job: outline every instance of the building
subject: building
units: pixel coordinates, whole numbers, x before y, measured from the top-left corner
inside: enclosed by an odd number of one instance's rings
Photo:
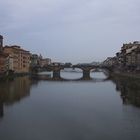
[[[43,58],[40,54],[40,56],[36,54],[31,54],[31,67],[38,66],[43,67],[48,65],[51,64],[51,59],[49,58]]]
[[[4,53],[0,53],[0,74],[3,74],[7,72],[7,68],[6,61],[8,57],[8,55]]]
[[[123,44],[122,48],[121,46],[121,51],[117,53],[116,54],[117,59],[118,63],[117,69],[118,68],[120,68],[122,70],[129,71],[133,71],[140,70],[140,42],[138,41],[134,41],[133,43]]]
[[[7,57],[8,59],[8,54],[5,54],[3,51],[3,36],[0,35],[0,74],[2,74],[6,72],[7,70],[6,63]]]
[[[16,73],[27,73],[29,72],[30,64],[30,52],[23,49],[19,46],[14,45],[12,46],[7,46],[3,47],[3,52],[9,55],[8,59],[7,57],[7,62],[8,68],[13,70]]]
[[[110,67],[115,66],[116,66],[118,62],[117,61],[117,57],[109,57],[101,64],[104,66]]]
[[[41,65],[40,64],[40,57],[36,54],[31,54],[30,61],[31,61],[30,66],[32,67]]]
[[[51,64],[51,59],[49,58],[42,58],[40,62],[40,66],[43,67]]]
[[[123,65],[125,68],[133,70],[138,68],[139,66],[140,68],[140,42],[138,41],[134,41],[133,43],[123,44],[122,48],[121,49],[122,61]]]
[[[64,66],[66,64],[59,62],[54,62],[50,64],[53,66]]]
[[[13,63],[14,65],[13,60],[13,56],[12,55],[8,55],[8,57],[6,59],[6,65],[5,63],[6,67],[6,70],[9,71],[14,72],[14,67]]]

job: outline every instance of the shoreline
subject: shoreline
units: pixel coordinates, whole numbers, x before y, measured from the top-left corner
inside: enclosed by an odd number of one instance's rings
[[[124,78],[138,79],[140,79],[140,73],[124,72],[120,72],[116,71],[118,72],[113,72],[109,75],[111,75],[111,77],[116,77],[116,76]]]
[[[30,73],[12,73],[14,74],[4,75],[6,74],[0,75],[0,79],[1,83],[3,81],[11,80],[15,80],[13,79],[17,77],[30,76],[32,74]]]

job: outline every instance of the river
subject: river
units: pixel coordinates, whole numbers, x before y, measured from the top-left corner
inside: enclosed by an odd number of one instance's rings
[[[16,78],[12,81],[2,82],[0,84],[0,140],[139,140],[140,138],[140,81],[117,77],[109,80],[103,80],[107,77],[101,72],[93,72],[91,75],[92,78],[97,80],[81,81],[58,81],[36,80],[29,77],[22,77]],[[62,72],[61,77],[68,79],[79,78],[82,76],[80,72],[79,73],[69,72]]]

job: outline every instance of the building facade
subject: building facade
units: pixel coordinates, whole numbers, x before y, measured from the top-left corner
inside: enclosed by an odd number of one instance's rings
[[[2,74],[6,72],[7,71],[6,62],[6,61],[8,57],[8,55],[3,52],[3,36],[0,35],[0,74]]]
[[[44,67],[50,64],[51,64],[51,59],[49,58],[42,58],[40,62],[41,67]]]
[[[134,41],[133,43],[123,44],[122,48],[121,49],[121,53],[120,51],[121,55],[121,58],[123,66],[124,68],[125,66],[125,69],[135,70],[140,68],[140,42],[138,41]]]
[[[27,73],[29,72],[30,64],[30,52],[23,49],[19,46],[13,45],[15,46],[7,46],[3,47],[4,54],[5,53],[9,55],[8,59],[7,57],[7,62],[8,68],[12,70],[16,73]]]
[[[31,61],[30,66],[33,67],[41,65],[40,64],[40,57],[36,54],[31,54],[30,61]]]
[[[101,64],[104,66],[110,67],[115,66],[118,64],[117,59],[117,57],[109,57]]]
[[[0,53],[0,74],[3,74],[7,72],[7,68],[6,61],[8,57],[8,55],[3,53]]]

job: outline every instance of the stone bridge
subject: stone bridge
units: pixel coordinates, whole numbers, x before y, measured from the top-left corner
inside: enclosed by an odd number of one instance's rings
[[[70,66],[62,65],[48,65],[48,66],[43,69],[47,71],[52,71],[53,73],[53,77],[52,78],[56,80],[59,79],[61,79],[61,70],[66,69],[64,68],[69,68],[76,69],[77,68],[82,70],[83,74],[82,78],[80,79],[87,80],[91,79],[90,74],[91,70],[99,68],[103,68],[102,67],[93,65],[74,65]]]

